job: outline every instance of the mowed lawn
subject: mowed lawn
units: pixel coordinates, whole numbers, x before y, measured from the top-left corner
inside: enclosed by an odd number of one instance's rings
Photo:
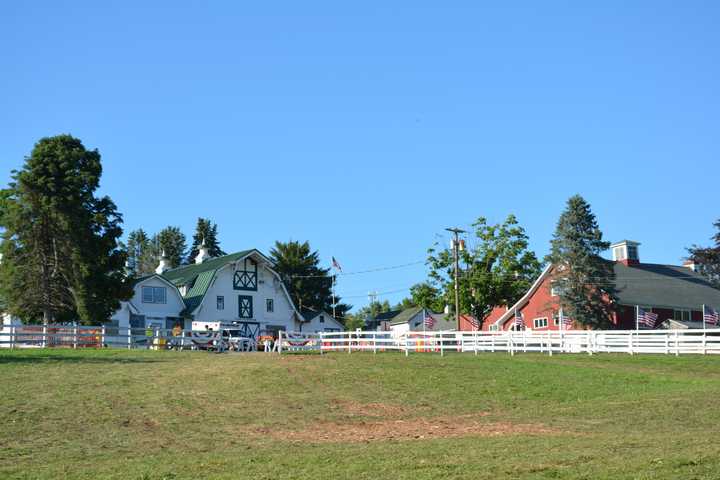
[[[443,358],[434,354],[343,354],[321,355],[210,354],[203,352],[18,350],[0,352],[0,478],[120,478],[124,479],[201,478],[311,479],[562,478],[602,479],[720,478],[720,358],[696,356],[561,355],[453,354]]]

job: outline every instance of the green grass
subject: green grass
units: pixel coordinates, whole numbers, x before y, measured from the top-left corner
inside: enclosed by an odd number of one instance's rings
[[[362,478],[425,479],[448,478],[484,479],[507,478],[599,479],[720,478],[720,454],[717,407],[720,396],[720,358],[696,356],[545,356],[525,353],[511,358],[507,354],[455,355],[350,354],[318,355],[211,354],[200,352],[29,350],[0,352],[0,478],[244,478],[281,479]],[[356,442],[295,441],[283,437],[283,432],[313,431],[320,425],[355,425],[440,418],[447,419],[484,412],[481,422],[542,425],[552,433],[420,438],[378,438]],[[342,405],[381,404],[392,408],[370,412],[347,410]]]

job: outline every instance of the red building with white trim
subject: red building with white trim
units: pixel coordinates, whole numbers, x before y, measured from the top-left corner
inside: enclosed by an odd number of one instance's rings
[[[694,265],[687,263],[683,266],[640,263],[639,243],[626,240],[611,245],[617,301],[617,310],[613,315],[612,324],[619,329],[636,329],[636,307],[658,314],[656,328],[663,326],[670,328],[703,328],[703,305],[711,306],[715,310],[720,310],[720,290],[716,289],[701,275],[695,271]],[[554,266],[549,265],[541,274],[522,298],[511,307],[496,307],[483,322],[482,330],[507,330],[515,328],[515,311],[521,312],[524,330],[561,330],[558,299],[551,285]],[[578,328],[577,324],[570,326],[563,325],[561,329]]]

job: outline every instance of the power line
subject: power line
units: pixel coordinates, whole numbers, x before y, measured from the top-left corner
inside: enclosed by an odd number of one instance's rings
[[[380,267],[364,270],[349,272],[341,272],[333,275],[340,276],[350,276],[378,272],[404,268],[425,263],[425,259],[421,261],[411,262],[409,263],[384,267]],[[326,274],[324,275],[289,275],[286,277],[293,278],[324,278],[332,275]]]

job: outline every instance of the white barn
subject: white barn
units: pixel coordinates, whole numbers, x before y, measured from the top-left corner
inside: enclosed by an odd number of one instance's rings
[[[111,317],[112,325],[122,329],[127,327],[140,328],[151,326],[170,329],[179,323],[185,329],[190,329],[192,321],[235,323],[246,335],[254,337],[261,332],[275,333],[280,330],[313,332],[324,331],[337,331],[343,329],[342,324],[326,312],[300,313],[294,305],[280,277],[273,269],[272,261],[256,249],[247,250],[210,259],[205,248],[201,247],[195,263],[173,269],[167,269],[167,262],[163,257],[155,274],[137,280],[133,297],[128,302],[122,302],[121,308]]]

